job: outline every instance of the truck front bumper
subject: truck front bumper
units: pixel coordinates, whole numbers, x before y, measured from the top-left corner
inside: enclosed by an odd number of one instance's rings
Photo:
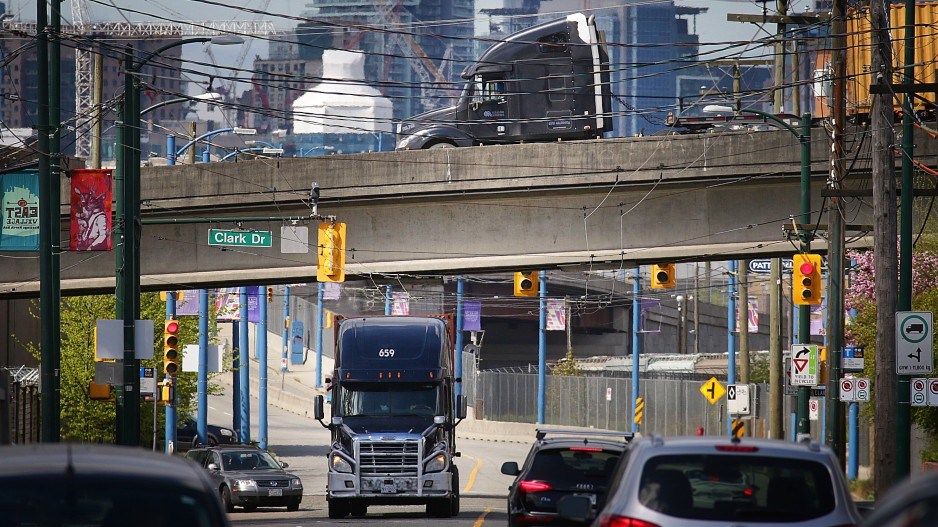
[[[453,491],[451,487],[451,474],[447,472],[432,473],[426,474],[419,478],[415,476],[360,476],[353,474],[330,472],[328,478],[328,495],[332,498],[376,498],[393,500],[397,498],[437,498],[450,496]]]

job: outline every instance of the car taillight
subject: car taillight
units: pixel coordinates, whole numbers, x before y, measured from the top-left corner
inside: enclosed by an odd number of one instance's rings
[[[520,490],[526,493],[530,493],[547,491],[552,490],[552,486],[548,482],[529,480],[524,480],[519,483]]]
[[[754,446],[740,445],[716,445],[715,449],[722,452],[742,452],[749,453],[758,452],[759,448]]]
[[[642,520],[615,515],[603,515],[598,518],[598,523],[599,527],[659,527],[658,525],[648,522]]]

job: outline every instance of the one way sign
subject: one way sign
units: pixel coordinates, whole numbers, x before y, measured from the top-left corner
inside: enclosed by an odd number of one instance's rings
[[[816,386],[819,382],[819,373],[818,360],[819,354],[817,345],[798,344],[792,346],[791,359],[791,385],[796,386]]]

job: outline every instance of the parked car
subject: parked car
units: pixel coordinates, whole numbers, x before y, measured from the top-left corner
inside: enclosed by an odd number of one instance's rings
[[[186,450],[193,447],[198,446],[198,431],[196,419],[188,417],[178,422],[177,427],[176,436],[177,450]],[[221,444],[238,444],[238,439],[237,432],[230,428],[220,426],[211,424],[207,424],[207,444],[211,446]]]
[[[891,489],[882,499],[878,501],[873,511],[861,522],[861,527],[932,527],[938,525],[938,472],[932,472],[904,482]]]
[[[137,448],[86,444],[46,443],[0,447],[0,525],[11,527],[40,526],[73,526],[94,527],[132,526],[139,527],[225,527],[229,525],[212,481],[203,470],[190,461]]]
[[[629,526],[654,527],[710,527],[731,525],[735,527],[765,527],[784,524],[801,527],[853,526],[860,522],[860,516],[850,496],[845,479],[831,450],[816,443],[794,443],[777,440],[744,439],[740,440],[714,436],[665,438],[653,436],[634,441],[616,471],[605,504],[592,524],[597,527]],[[588,515],[589,502],[574,496],[561,503],[560,513],[563,518],[577,519]]]
[[[503,463],[501,473],[516,477],[509,488],[508,505],[508,522],[510,527],[537,525],[560,525],[557,515],[557,503],[566,496],[575,495],[587,498],[592,507],[602,507],[609,481],[620,457],[633,435],[619,432],[543,430],[539,429],[534,442],[521,468],[513,461]],[[572,524],[587,522],[585,518],[578,521],[564,522]]]
[[[220,497],[225,510],[232,513],[236,505],[249,511],[261,506],[286,506],[288,511],[295,511],[299,509],[303,493],[303,486],[300,478],[283,470],[289,466],[277,460],[267,452],[257,447],[248,445],[228,446],[219,445],[211,447],[199,447],[190,449],[186,456],[207,470]]]

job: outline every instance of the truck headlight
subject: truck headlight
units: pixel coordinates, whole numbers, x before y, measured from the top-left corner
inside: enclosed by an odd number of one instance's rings
[[[256,489],[256,481],[247,479],[249,480],[235,480],[235,487],[239,490],[251,490]]]
[[[429,473],[434,472],[439,472],[445,469],[447,465],[447,458],[446,454],[441,452],[435,455],[426,463],[425,468],[425,472]]]
[[[346,459],[339,455],[334,453],[330,458],[330,466],[333,471],[343,473],[352,473],[352,466]]]

